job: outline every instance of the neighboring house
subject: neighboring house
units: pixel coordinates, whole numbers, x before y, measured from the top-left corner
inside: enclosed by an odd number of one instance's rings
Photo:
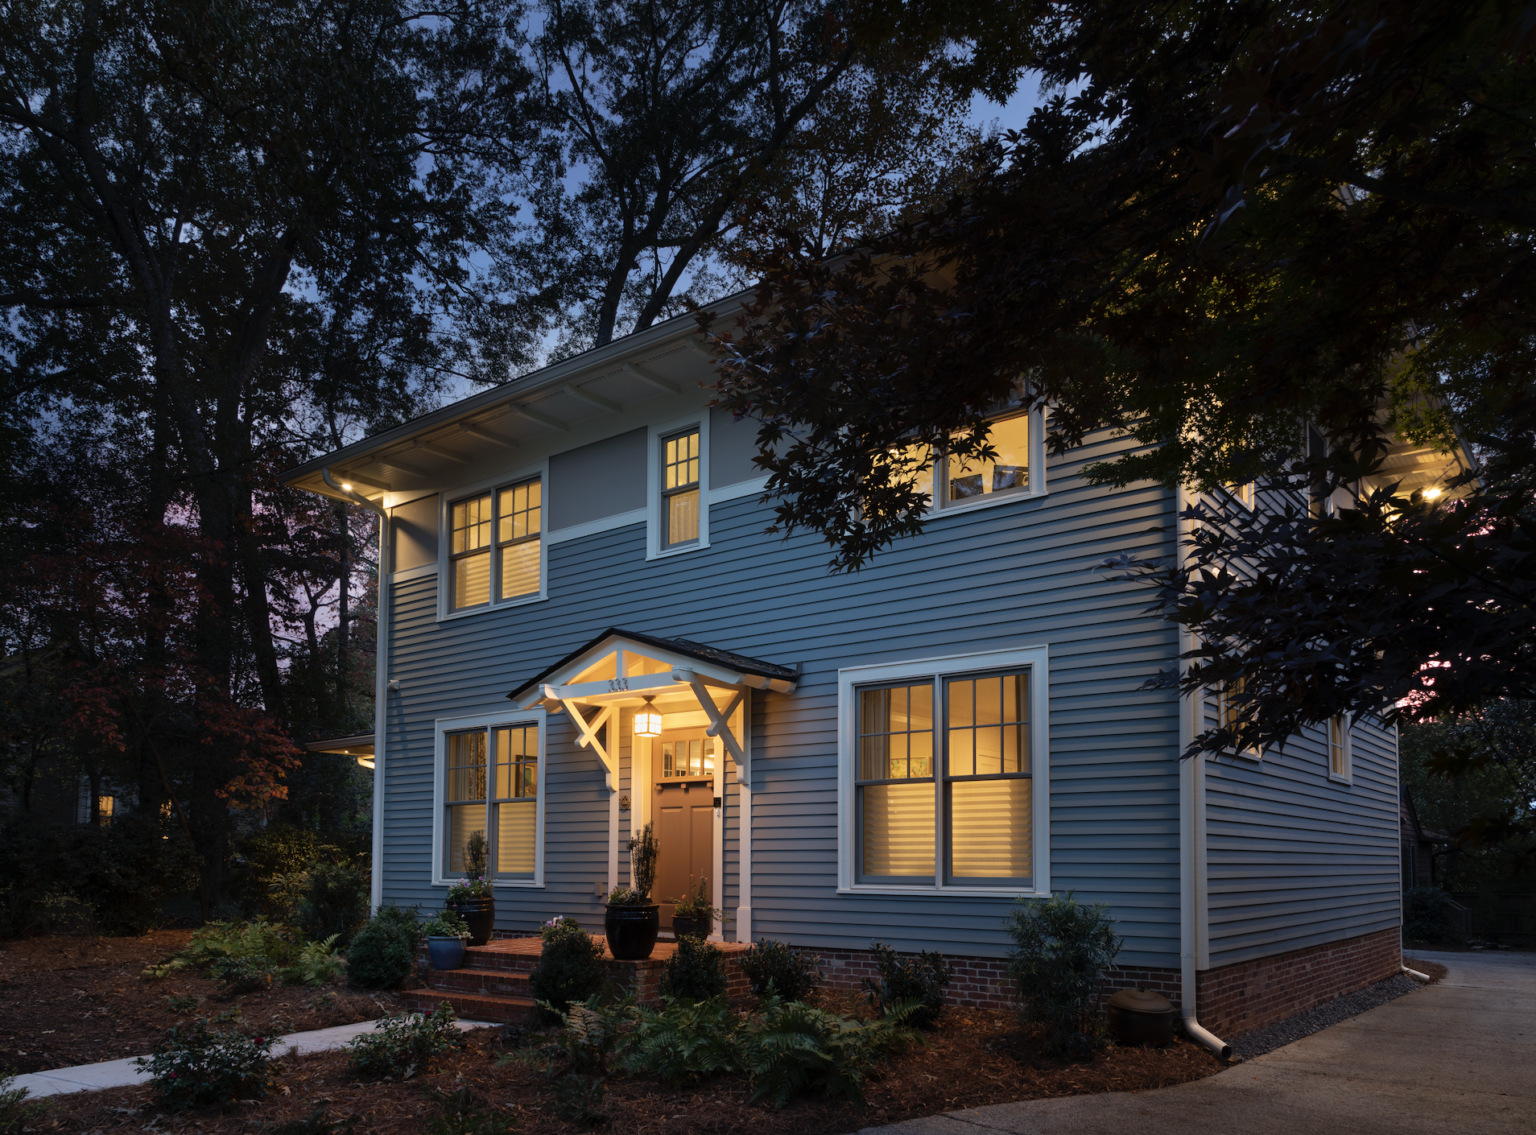
[[[1400,792],[1400,860],[1402,867],[1402,884],[1405,889],[1426,888],[1436,885],[1434,861],[1437,846],[1444,846],[1452,841],[1447,834],[1423,829],[1409,789],[1404,785]]]
[[[769,535],[751,423],[707,407],[711,366],[691,320],[675,320],[486,391],[288,472],[285,483],[385,511],[375,787],[374,902],[439,908],[474,830],[490,839],[499,930],[524,935],[557,914],[600,928],[604,892],[628,879],[627,838],[649,821],[661,838],[660,898],[675,898],[691,876],[705,878],[735,940],[774,938],[814,949],[832,985],[856,986],[875,939],[956,959],[956,1001],[1002,1003],[1003,919],[1015,899],[1066,893],[1107,906],[1125,940],[1117,980],[1157,987],[1216,1032],[1240,1032],[1400,971],[1396,734],[1373,721],[1337,722],[1278,751],[1181,762],[1199,720],[1220,710],[1141,687],[1180,654],[1178,631],[1148,611],[1149,593],[1094,568],[1109,555],[1174,555],[1180,494],[1147,483],[1118,490],[1087,484],[1080,470],[1125,444],[1104,434],[1064,456],[1047,458],[1039,415],[1001,419],[992,434],[999,458],[976,469],[934,467],[935,506],[924,535],[895,545],[857,575],[831,575],[820,539]],[[1395,454],[1391,472],[1423,485],[1446,473],[1427,453]]]

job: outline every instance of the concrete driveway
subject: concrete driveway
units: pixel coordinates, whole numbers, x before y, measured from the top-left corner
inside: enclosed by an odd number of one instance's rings
[[[991,1131],[1043,1135],[1185,1135],[1212,1131],[1230,1135],[1504,1135],[1536,1132],[1536,953],[1417,954],[1449,967],[1445,980],[1206,1079],[1172,1088],[1004,1104],[864,1130],[860,1135],[988,1135]]]

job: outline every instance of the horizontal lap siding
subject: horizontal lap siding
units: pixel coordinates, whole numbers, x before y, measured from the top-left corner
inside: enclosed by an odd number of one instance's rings
[[[385,897],[414,902],[441,901],[425,883],[430,858],[432,718],[503,709],[505,693],[610,625],[688,639],[803,668],[795,695],[753,694],[751,724],[757,775],[753,798],[754,934],[827,948],[865,948],[872,939],[972,956],[1001,955],[1007,900],[837,894],[837,670],[845,666],[1045,644],[1050,647],[1052,881],[1055,889],[1108,905],[1127,941],[1123,965],[1171,965],[1178,954],[1177,713],[1171,695],[1137,688],[1171,661],[1176,637],[1146,610],[1150,594],[1093,569],[1104,558],[1128,551],[1161,554],[1172,519],[1171,495],[1159,489],[1111,490],[1086,486],[1076,469],[1113,451],[1101,445],[1052,462],[1050,496],[935,519],[918,539],[903,540],[853,576],[829,575],[826,546],[814,536],[765,536],[772,510],[747,497],[711,507],[710,549],[647,563],[643,525],[550,546],[549,602],[434,623],[431,578],[397,587],[391,674],[403,687],[392,699],[386,773]],[[501,924],[530,927],[553,912],[600,918],[591,884],[606,875],[606,799],[596,758],[572,746],[570,724],[551,718],[546,815],[546,892],[497,892]],[[734,905],[738,806],[733,782],[727,803],[728,909]]]
[[[1395,733],[1370,720],[1355,723],[1352,736],[1353,776],[1351,785],[1329,779],[1324,731],[1312,728],[1281,751],[1267,750],[1261,763],[1226,757],[1207,764],[1207,844],[1209,885],[1210,963],[1216,967],[1389,929],[1399,925],[1397,769]]]

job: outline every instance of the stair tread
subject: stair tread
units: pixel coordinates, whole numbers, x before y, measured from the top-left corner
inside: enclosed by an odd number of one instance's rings
[[[438,989],[419,989],[406,991],[406,995],[435,1001],[459,999],[496,1002],[524,1006],[532,1006],[535,1002],[530,998],[507,994]]]

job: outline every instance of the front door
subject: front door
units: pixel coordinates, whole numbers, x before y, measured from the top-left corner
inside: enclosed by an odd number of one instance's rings
[[[652,814],[658,846],[658,859],[653,897],[659,902],[661,927],[669,930],[676,900],[704,879],[706,895],[712,897],[715,755],[715,742],[702,729],[667,732],[653,742],[653,782]]]

